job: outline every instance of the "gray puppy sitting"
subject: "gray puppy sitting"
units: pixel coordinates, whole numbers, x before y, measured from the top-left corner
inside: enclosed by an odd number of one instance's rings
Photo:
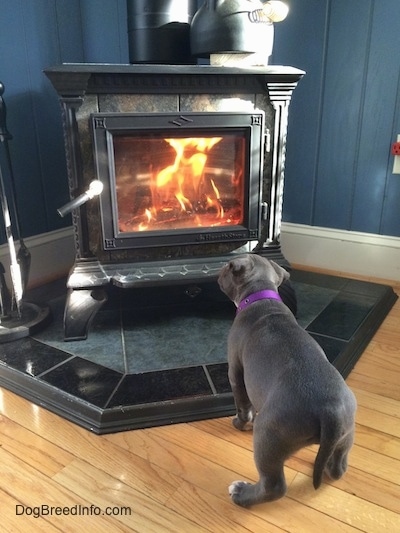
[[[235,401],[237,414],[233,421],[234,428],[244,430],[247,424],[253,422],[254,459],[259,473],[259,480],[255,485],[237,480],[230,485],[229,492],[233,501],[237,504],[245,507],[283,497],[287,489],[284,474],[284,462],[299,449],[312,444],[320,444],[313,470],[313,484],[316,489],[320,486],[324,471],[331,479],[339,479],[347,469],[347,457],[353,443],[356,405],[355,397],[338,371],[333,367],[318,344],[297,322],[292,313],[281,300],[277,291],[280,284],[289,277],[288,272],[275,263],[255,254],[247,254],[232,260],[222,268],[218,280],[221,290],[237,305],[237,313],[229,334],[228,347],[229,378]]]

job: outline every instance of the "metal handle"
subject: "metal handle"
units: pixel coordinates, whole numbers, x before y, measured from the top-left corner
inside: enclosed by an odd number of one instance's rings
[[[12,139],[12,136],[7,129],[6,120],[6,106],[2,96],[4,93],[5,88],[2,82],[0,82],[0,141],[3,142],[6,140],[8,140]]]
[[[57,210],[58,214],[63,217],[70,213],[75,209],[81,206],[94,197],[100,195],[103,189],[103,183],[98,180],[93,180],[90,184],[89,189]]]

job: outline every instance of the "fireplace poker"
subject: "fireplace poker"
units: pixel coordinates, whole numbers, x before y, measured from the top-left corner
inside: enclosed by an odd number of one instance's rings
[[[16,261],[19,266],[22,288],[21,299],[28,283],[31,261],[31,255],[23,240],[20,229],[20,220],[16,200],[15,182],[11,158],[9,146],[8,142],[12,137],[7,128],[6,119],[6,106],[2,96],[4,92],[4,86],[0,81],[0,142],[4,145],[11,184],[11,204],[14,216],[16,235],[20,247],[17,254],[15,250],[15,244],[13,240],[14,251],[16,254]],[[6,200],[4,181],[2,176],[2,194]],[[10,226],[9,230],[11,233],[11,217],[7,208],[10,221]],[[5,215],[2,200],[2,204],[4,220],[7,220]],[[7,225],[6,227],[7,241],[9,238],[7,232]],[[10,256],[12,254],[10,249]]]
[[[0,201],[3,215],[6,234],[10,256],[10,272],[14,295],[18,316],[21,317],[21,304],[23,293],[22,278],[20,264],[18,263],[16,249],[13,236],[10,213],[6,196],[2,170],[0,164]]]

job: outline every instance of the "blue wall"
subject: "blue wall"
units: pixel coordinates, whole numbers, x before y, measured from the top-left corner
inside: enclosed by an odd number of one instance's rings
[[[58,229],[71,224],[70,217],[60,218],[55,210],[69,200],[60,107],[57,96],[47,77],[43,73],[43,69],[65,62],[128,62],[128,49],[126,31],[126,2],[122,0],[0,0],[0,80],[5,86],[4,98],[7,106],[7,126],[13,137],[9,143],[13,164],[22,235],[26,237]],[[4,147],[0,147],[0,159],[4,170]],[[4,181],[10,182],[7,174]],[[4,242],[2,231],[0,242]]]
[[[286,0],[291,9],[288,19],[277,25],[273,62],[295,66],[308,72],[295,91],[290,111],[284,213],[284,221],[389,235],[400,236],[400,175],[391,174],[393,162],[389,147],[400,131],[400,85],[399,81],[400,13],[397,0]],[[13,160],[23,236],[40,234],[66,226],[71,220],[59,218],[55,210],[68,200],[68,194],[60,111],[57,96],[43,72],[44,68],[64,62],[127,63],[128,59],[125,0],[0,0],[0,79],[6,87],[5,97],[8,109],[8,126],[14,138],[10,143]]]
[[[400,13],[398,0],[288,0],[291,10],[287,21],[276,25],[274,63],[292,64],[308,72],[294,93],[291,110],[288,140],[284,210],[284,221],[388,235],[400,236],[400,175],[392,175],[393,158],[390,154],[390,147],[400,130],[400,54]]]

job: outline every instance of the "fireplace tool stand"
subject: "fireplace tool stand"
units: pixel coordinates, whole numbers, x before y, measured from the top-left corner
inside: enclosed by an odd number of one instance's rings
[[[8,142],[12,137],[7,128],[6,119],[6,108],[3,98],[4,86],[0,81],[0,144],[5,153],[6,170],[10,179],[11,187],[7,195],[3,169],[0,161],[0,201],[6,237],[10,258],[10,274],[12,289],[11,294],[7,285],[4,266],[0,261],[0,343],[11,341],[28,336],[48,323],[50,316],[50,311],[48,307],[41,307],[35,304],[27,302],[23,299],[29,276],[31,255],[25,244],[21,235],[16,199],[15,184],[9,147]],[[14,221],[15,233],[20,246],[17,252],[14,237],[12,219]]]

